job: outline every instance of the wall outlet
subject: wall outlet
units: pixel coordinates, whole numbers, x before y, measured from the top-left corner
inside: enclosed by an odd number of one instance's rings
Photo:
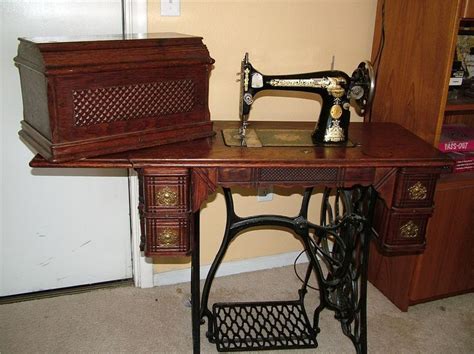
[[[273,198],[273,187],[271,186],[268,186],[264,187],[259,187],[257,191],[257,201],[260,202],[264,202],[271,201]]]
[[[180,0],[161,0],[161,11],[160,9],[161,16],[180,16]]]

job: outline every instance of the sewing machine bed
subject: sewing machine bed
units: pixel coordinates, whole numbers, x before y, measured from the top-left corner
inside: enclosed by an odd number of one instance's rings
[[[283,147],[287,146],[292,147],[312,147],[316,146],[327,147],[341,147],[348,148],[357,146],[358,145],[350,140],[344,143],[317,143],[313,143],[311,136],[313,130],[297,129],[247,129],[245,139],[245,143],[242,142],[238,129],[223,129],[222,133],[225,145],[232,147],[232,146],[263,147]]]

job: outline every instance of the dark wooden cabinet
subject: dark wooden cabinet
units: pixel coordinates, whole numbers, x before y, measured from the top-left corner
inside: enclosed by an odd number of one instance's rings
[[[470,125],[474,125],[474,101],[459,100],[447,103],[449,81],[460,22],[463,17],[474,17],[471,0],[432,0],[428,1],[390,0],[379,0],[374,38],[372,60],[376,58],[380,46],[383,26],[385,39],[378,69],[376,94],[370,117],[371,121],[397,122],[407,128],[432,145],[437,147],[443,123],[461,122]],[[427,226],[427,244],[424,254],[409,256],[386,256],[373,246],[369,265],[369,280],[402,310],[406,311],[410,305],[438,298],[474,290],[474,173],[444,175],[439,181],[434,198],[434,214]]]
[[[463,184],[456,178],[450,176],[443,178],[438,186],[435,198],[436,207],[432,218],[429,223],[427,231],[429,239],[427,249],[415,265],[410,295],[410,299],[412,303],[458,293],[474,288],[474,269],[473,265],[474,249],[474,178],[466,179]]]

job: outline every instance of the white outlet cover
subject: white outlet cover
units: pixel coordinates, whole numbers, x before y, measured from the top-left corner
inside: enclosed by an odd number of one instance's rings
[[[160,9],[161,16],[180,16],[180,0],[161,0],[161,11]]]
[[[259,187],[257,191],[257,201],[260,202],[264,202],[271,201],[273,198],[273,187],[271,186],[267,187]]]

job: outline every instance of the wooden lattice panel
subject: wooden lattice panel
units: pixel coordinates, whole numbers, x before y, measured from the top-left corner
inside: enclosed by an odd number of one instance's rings
[[[338,168],[323,168],[319,169],[305,168],[261,168],[259,171],[259,181],[291,181],[295,182],[302,181],[302,182],[309,181],[313,182],[324,181],[333,181],[337,180],[338,172]]]
[[[195,83],[191,80],[171,80],[166,81],[100,88],[95,89],[77,90],[73,91],[73,113],[75,126],[82,127],[119,121],[125,121],[148,118],[155,118],[172,114],[191,112],[194,106],[195,94]]]

